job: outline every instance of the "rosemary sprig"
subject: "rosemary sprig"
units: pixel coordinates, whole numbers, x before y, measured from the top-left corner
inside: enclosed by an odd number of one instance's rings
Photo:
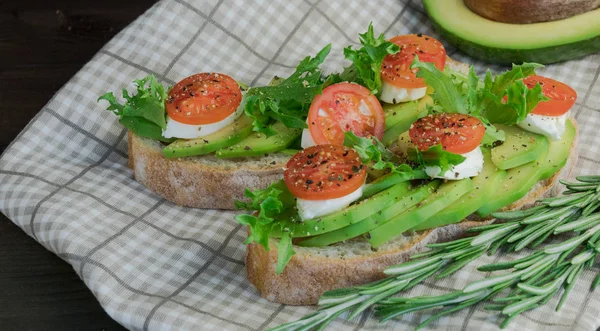
[[[319,301],[320,309],[296,321],[281,325],[271,330],[322,330],[337,317],[347,312],[347,318],[351,319],[370,307],[375,306],[376,315],[383,321],[416,311],[443,308],[440,312],[432,315],[416,328],[421,328],[440,317],[493,298],[495,303],[485,308],[499,311],[506,317],[501,326],[505,326],[520,313],[546,304],[560,289],[565,288],[556,310],[561,307],[580,274],[593,265],[595,257],[600,251],[600,213],[596,212],[600,204],[600,176],[579,176],[576,182],[560,181],[567,189],[562,196],[542,200],[539,205],[525,210],[494,213],[494,217],[505,222],[479,226],[468,230],[478,235],[448,242],[428,245],[431,250],[411,256],[411,261],[388,267],[384,272],[388,278],[364,285],[330,291],[323,294]],[[470,283],[463,289],[443,295],[406,298],[392,296],[413,287],[433,275],[438,279],[448,276],[485,253],[494,254],[500,247],[505,251],[518,251],[526,247],[535,249],[551,237],[563,233],[577,234],[566,241],[539,248],[527,256],[511,261],[501,262],[480,267],[480,271],[510,270],[505,273]],[[497,298],[498,294],[511,287],[511,293],[504,297]],[[600,273],[594,281],[593,287],[600,285]]]

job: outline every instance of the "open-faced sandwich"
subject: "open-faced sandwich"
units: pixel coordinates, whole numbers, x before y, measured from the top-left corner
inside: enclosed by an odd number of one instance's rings
[[[313,58],[308,57],[301,61],[292,75],[284,79],[279,78],[273,79],[270,85],[246,89],[231,77],[220,73],[201,73],[185,78],[170,89],[160,85],[152,75],[144,79],[135,81],[138,90],[132,96],[124,88],[123,93],[125,103],[121,104],[112,92],[99,97],[109,102],[108,110],[113,111],[120,119],[120,123],[129,130],[129,165],[134,171],[135,179],[166,199],[180,205],[200,208],[233,209],[235,199],[242,199],[245,187],[262,188],[282,177],[284,165],[299,148],[302,129],[307,127],[306,120],[308,109],[314,97],[322,92],[325,83],[319,66],[331,50],[328,45]]]
[[[249,279],[266,299],[287,304],[315,304],[322,293],[333,289],[367,283],[384,277],[383,269],[400,262],[430,243],[454,239],[465,234],[466,230],[487,220],[491,212],[522,208],[551,193],[553,185],[570,171],[576,158],[577,125],[568,113],[576,98],[575,91],[563,83],[535,75],[536,64],[513,65],[511,70],[495,76],[488,71],[483,79],[479,79],[473,69],[447,59],[443,46],[433,38],[422,35],[399,36],[386,41],[382,35],[376,39],[371,29],[361,37],[362,49],[347,48],[344,53],[353,63],[344,73],[354,71],[355,75],[338,75],[323,91],[311,104],[308,116],[308,128],[303,132],[302,149],[287,162],[283,179],[264,189],[247,191],[247,200],[237,202],[236,206],[252,212],[236,216],[237,221],[248,226],[247,271]]]

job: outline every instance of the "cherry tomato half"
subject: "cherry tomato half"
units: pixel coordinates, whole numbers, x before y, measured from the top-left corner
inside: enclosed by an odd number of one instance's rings
[[[548,116],[560,116],[569,111],[574,104],[577,98],[577,92],[569,86],[561,82],[545,77],[534,75],[523,78],[524,84],[531,89],[538,83],[541,85],[543,94],[551,100],[540,102],[532,112],[534,114]]]
[[[169,117],[178,122],[195,125],[215,123],[224,119],[236,111],[242,100],[242,96],[240,88],[236,81],[227,75],[216,73],[199,73],[186,78],[179,82],[169,91],[166,106],[167,112]]]
[[[344,138],[344,132],[352,131],[358,136],[364,137],[372,135],[382,140],[385,127],[385,119],[382,107],[376,97],[366,88],[357,84],[344,82],[331,85],[324,89],[322,94],[315,97],[310,107],[308,115],[308,124],[311,135],[316,144],[343,144]]]
[[[390,41],[398,45],[401,49],[398,53],[388,55],[384,58],[381,71],[383,80],[399,88],[416,88],[427,87],[423,78],[416,78],[415,70],[411,70],[410,67],[416,54],[421,62],[432,62],[439,70],[443,70],[446,62],[446,52],[444,46],[437,40],[431,37],[420,34],[411,34],[393,37]]]
[[[478,147],[482,140],[485,132],[485,128],[480,120],[472,116],[461,114],[452,114],[442,113],[427,116],[419,119],[412,124],[410,128],[409,133],[412,143],[416,145],[419,149],[423,151],[435,145],[442,144],[442,148],[452,153],[461,154],[467,153]]]
[[[357,152],[345,146],[327,144],[311,146],[297,153],[288,161],[284,175],[284,180],[291,193],[296,197],[309,200],[320,200],[338,198],[350,194],[364,184],[366,176],[366,167],[362,164]]]

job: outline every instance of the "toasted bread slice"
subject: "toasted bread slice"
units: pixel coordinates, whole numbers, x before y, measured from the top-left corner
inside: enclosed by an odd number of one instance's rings
[[[386,277],[383,272],[386,267],[406,261],[412,255],[423,250],[427,244],[453,240],[465,235],[466,231],[472,227],[490,223],[491,221],[478,218],[475,214],[462,222],[424,231],[406,233],[395,238],[375,251],[366,240],[359,238],[325,247],[306,247],[294,246],[295,253],[282,274],[276,275],[275,271],[277,260],[277,239],[271,239],[269,245],[272,249],[266,252],[263,247],[254,242],[247,247],[246,261],[248,279],[259,291],[263,297],[271,301],[293,305],[301,305],[316,304],[321,294],[329,290],[363,284]],[[531,206],[537,201],[548,196],[558,194],[559,189],[558,180],[567,178],[577,162],[577,138],[572,145],[568,161],[562,169],[550,178],[537,183],[525,197],[503,208],[503,210],[515,210]]]
[[[128,140],[129,150],[129,167],[134,170],[134,178],[154,192],[175,204],[189,207],[219,209],[234,209],[234,200],[243,199],[245,188],[259,189],[267,187],[273,182],[280,180],[283,175],[283,168],[291,156],[279,153],[274,153],[260,157],[228,159],[220,159],[213,155],[209,155],[171,159],[165,158],[162,152],[164,146],[158,141],[141,137],[129,132]]]

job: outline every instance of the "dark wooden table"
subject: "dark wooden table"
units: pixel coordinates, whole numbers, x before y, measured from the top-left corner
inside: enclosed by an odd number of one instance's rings
[[[0,152],[2,152],[21,130],[68,79],[74,75],[108,40],[153,4],[153,0],[18,0],[6,1],[0,0]],[[123,328],[106,314],[92,294],[68,264],[41,246],[0,213],[0,330],[122,330]]]

